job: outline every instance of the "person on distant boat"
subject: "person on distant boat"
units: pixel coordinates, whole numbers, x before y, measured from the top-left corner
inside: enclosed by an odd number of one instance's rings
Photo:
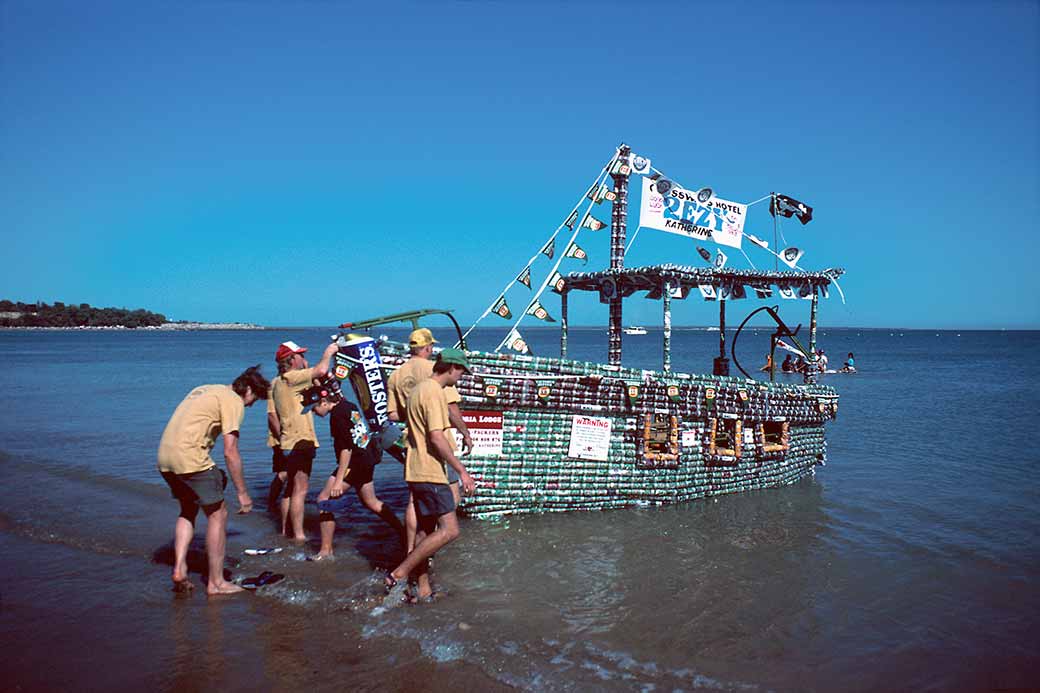
[[[846,360],[841,371],[845,373],[852,373],[856,372],[854,361],[854,356],[852,352],[849,352]]]
[[[196,517],[200,506],[207,518],[206,547],[208,569],[207,594],[214,595],[241,592],[243,588],[226,580],[223,575],[226,541],[227,511],[223,500],[228,475],[217,467],[210,454],[218,435],[222,435],[226,467],[236,488],[240,514],[252,511],[252,501],[245,482],[238,444],[239,432],[245,409],[260,399],[267,399],[270,385],[257,366],[247,369],[229,385],[204,385],[193,389],[177,407],[166,426],[158,448],[158,469],[180,505],[180,512],[175,524],[172,581],[177,592],[192,589],[188,575],[187,552],[194,533]]]
[[[825,354],[824,350],[820,349],[816,351],[817,361],[817,367],[818,371],[822,373],[827,371],[828,359]]]
[[[303,411],[301,393],[311,387],[313,380],[324,378],[328,371],[331,358],[338,350],[336,343],[331,343],[325,350],[319,363],[310,368],[303,354],[308,350],[289,340],[279,346],[275,355],[280,374],[275,380],[271,390],[280,427],[280,445],[286,456],[285,463],[288,479],[285,492],[289,499],[288,508],[288,518],[293,540],[302,542],[306,540],[303,526],[304,504],[314,457],[319,444],[315,433],[312,413]]]
[[[472,372],[466,354],[458,349],[443,349],[434,364],[432,376],[416,385],[408,397],[406,415],[408,430],[405,475],[418,519],[419,526],[414,547],[400,564],[386,575],[385,584],[388,595],[405,597],[408,577],[413,576],[417,579],[417,601],[432,598],[433,594],[428,577],[428,559],[440,549],[458,538],[459,529],[455,511],[457,505],[447,480],[446,467],[452,466],[459,475],[463,493],[468,495],[475,491],[475,482],[455,453],[449,430],[451,426],[445,389],[456,384],[463,374]]]
[[[760,369],[761,372],[767,372],[772,370],[773,366],[772,355],[767,353],[765,357],[765,363]]]
[[[796,371],[796,365],[790,353],[786,355],[785,359],[782,363],[781,368],[782,372],[787,373],[791,373]]]
[[[329,423],[337,464],[318,497],[321,544],[319,552],[307,560],[319,561],[332,558],[334,554],[335,515],[331,512],[321,510],[323,503],[342,497],[348,485],[353,487],[358,498],[365,507],[391,526],[404,542],[406,530],[389,506],[376,497],[373,479],[375,465],[379,463],[382,451],[376,441],[369,439],[368,429],[363,416],[354,404],[341,397],[337,400],[329,396],[320,400],[313,408],[313,413],[321,418],[330,415]]]
[[[418,384],[430,378],[433,373],[433,345],[438,343],[429,328],[417,328],[411,332],[409,338],[410,358],[390,375],[387,383],[388,395],[388,415],[391,420],[397,422],[404,422],[406,418],[406,408],[410,394]],[[459,404],[461,397],[454,386],[447,386],[444,391],[448,407],[449,419],[453,427],[462,434],[463,456],[472,449],[472,441],[468,428],[462,418]],[[405,514],[406,538],[406,550],[410,552],[414,547],[417,525],[417,519],[413,502],[410,498]],[[459,478],[454,469],[450,466],[446,469],[449,484],[456,504],[460,501]],[[449,443],[454,449],[455,441],[449,435]]]

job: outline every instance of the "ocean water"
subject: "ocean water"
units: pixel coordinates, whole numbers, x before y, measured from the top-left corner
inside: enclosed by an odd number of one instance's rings
[[[1040,548],[1040,448],[1034,439],[1040,404],[1040,333],[824,329],[819,342],[836,364],[853,350],[860,373],[825,377],[842,396],[838,419],[828,424],[829,464],[793,486],[673,506],[462,521],[462,538],[437,556],[434,578],[444,597],[432,605],[381,609],[376,573],[395,562],[401,550],[388,528],[356,504],[338,521],[336,562],[315,564],[301,559],[316,547],[297,548],[278,538],[274,519],[261,509],[229,519],[228,562],[235,576],[273,569],[288,579],[252,594],[208,600],[200,588],[187,597],[169,592],[170,540],[177,509],[155,469],[155,448],[172,409],[195,384],[229,381],[248,364],[271,366],[276,344],[288,338],[319,352],[332,330],[291,329],[241,332],[1,332],[0,460],[9,482],[0,502],[0,678],[4,690],[101,690],[119,686],[165,690],[427,689],[486,690],[978,690],[1039,686]],[[263,500],[270,477],[263,405],[248,410],[240,439],[253,499]],[[709,370],[719,334],[680,328],[673,333],[673,366],[678,370]],[[656,369],[661,360],[660,331],[625,338],[625,364]],[[375,470],[378,494],[400,512],[407,496],[399,465],[388,460]],[[604,329],[572,329],[569,355],[593,361],[605,358]],[[761,364],[769,333],[744,331],[737,351],[748,372]],[[323,441],[311,486],[311,499],[334,464],[324,422],[318,422]],[[532,328],[524,333],[538,353],[558,353],[558,331]],[[253,558],[241,552],[250,546],[284,546],[281,554]],[[203,564],[202,520],[190,556],[194,571]],[[478,330],[470,346],[490,347],[498,333]],[[307,506],[307,530],[316,537],[316,508]]]

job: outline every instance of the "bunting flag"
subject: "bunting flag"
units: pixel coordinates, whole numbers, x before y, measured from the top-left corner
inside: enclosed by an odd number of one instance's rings
[[[531,289],[531,271],[528,265],[518,276],[516,280]]]
[[[761,284],[752,286],[756,294],[756,297],[760,299],[766,299],[772,297],[772,287],[768,284]]]
[[[577,216],[578,214],[577,210],[574,210],[565,222],[565,226],[572,230],[577,220]]]
[[[786,299],[795,299],[796,297],[795,292],[793,288],[789,286],[778,286],[778,292],[781,298]]]
[[[631,171],[630,165],[627,159],[618,158],[611,170],[611,175],[624,176],[629,176]]]
[[[798,262],[804,254],[804,251],[796,247],[792,246],[787,248],[786,248],[780,252],[780,259],[786,264],[793,269],[796,268]]]
[[[764,240],[758,238],[754,235],[748,234],[746,236],[750,242],[764,249],[768,249],[768,242]]]
[[[558,271],[555,272],[550,280],[549,285],[555,293],[562,294],[564,285],[564,281],[562,276]]]
[[[582,221],[582,227],[595,231],[601,230],[607,226],[607,224],[595,218],[591,213],[587,213]]]
[[[738,283],[731,286],[730,298],[734,300],[741,300],[746,298],[746,292],[745,288],[743,284]]]
[[[510,332],[506,339],[506,343],[509,348],[520,353],[526,354],[530,352],[530,350],[525,340],[521,336],[518,330],[514,328]]]
[[[583,263],[587,263],[588,259],[587,253],[574,242],[572,241],[567,248],[564,254],[564,257],[578,259],[583,261]]]
[[[783,341],[778,339],[775,345],[779,348],[800,356],[806,356],[803,352],[795,347]]]
[[[599,189],[598,184],[594,183],[587,192],[585,197],[590,200],[595,201]]]
[[[536,299],[527,310],[526,313],[546,322],[557,322],[555,320],[540,303],[541,302]]]
[[[819,292],[822,298],[827,299],[829,298],[829,287],[826,285],[819,285]]]
[[[601,184],[597,190],[593,195],[591,199],[596,204],[601,204],[604,199],[612,202],[616,200],[617,196],[615,192],[609,188],[606,184]]]
[[[715,406],[716,398],[716,392],[715,388],[711,387],[707,387],[704,392],[705,398],[705,405],[708,410],[713,410]]]
[[[716,270],[720,270],[724,268],[728,258],[721,250],[717,250],[714,260],[713,265]]]
[[[712,261],[711,253],[703,247],[697,246],[697,251],[702,258],[708,262]]]
[[[674,402],[679,401],[680,397],[680,389],[678,385],[674,384],[668,384],[666,387],[666,394],[669,399]]]
[[[784,195],[778,194],[774,194],[770,202],[770,214],[775,217],[777,213],[787,218],[796,216],[803,225],[807,224],[812,218],[813,208],[799,201]]]
[[[646,175],[651,172],[651,160],[633,153],[630,160],[631,164],[631,169],[633,174]]]
[[[714,300],[717,298],[716,291],[714,286],[709,284],[702,284],[697,286],[702,296],[706,300]]]
[[[551,394],[551,390],[553,382],[552,380],[536,380],[537,388],[537,397],[544,402],[548,400]]]
[[[550,259],[554,258],[555,248],[555,237],[553,237],[544,245],[540,252],[545,255]]]
[[[508,320],[513,316],[508,306],[504,296],[501,296],[495,304],[493,308],[493,312],[503,318]]]

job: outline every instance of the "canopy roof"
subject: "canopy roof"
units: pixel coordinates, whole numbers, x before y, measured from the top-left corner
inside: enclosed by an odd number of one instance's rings
[[[702,285],[710,285],[716,288],[724,287],[731,290],[736,287],[793,289],[797,290],[828,286],[832,281],[845,273],[843,268],[831,268],[816,272],[772,271],[731,269],[664,264],[587,273],[583,272],[572,272],[562,278],[561,291],[581,290],[598,292],[609,298],[616,290],[623,297],[629,297],[633,292],[644,290],[649,292],[646,298],[657,299],[662,297],[665,282],[670,282],[673,297],[685,298],[690,290]]]

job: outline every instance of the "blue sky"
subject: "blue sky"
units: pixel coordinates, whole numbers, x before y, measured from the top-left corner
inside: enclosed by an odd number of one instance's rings
[[[622,140],[688,188],[709,185],[724,199],[748,203],[775,189],[815,207],[813,223],[785,222],[786,240],[807,250],[802,267],[846,267],[844,307],[834,295],[821,308],[827,326],[1040,327],[1040,301],[1033,280],[1040,208],[1040,6],[1037,2],[793,3],[627,3],[67,2],[0,0],[0,227],[6,252],[0,297],[149,308],[175,319],[251,321],[271,325],[322,325],[426,306],[454,308],[464,324],[474,320],[551,234]],[[625,264],[700,263],[692,240],[643,229]],[[606,324],[606,312],[595,296],[571,298],[573,324]],[[710,324],[717,309],[697,299],[674,305],[677,324]],[[596,269],[608,264],[608,232],[583,231],[578,239]],[[636,297],[625,302],[625,322],[659,323],[661,303]],[[749,215],[747,231],[772,240],[772,220],[762,204]],[[531,294],[519,285],[506,296],[515,311],[523,308]],[[772,265],[764,251],[747,248],[758,267]],[[551,266],[544,257],[532,267],[537,282]],[[559,298],[549,293],[544,305],[558,315]],[[732,266],[747,266],[739,253],[730,253]],[[587,269],[569,259],[563,271]],[[609,221],[609,202],[596,211]]]

